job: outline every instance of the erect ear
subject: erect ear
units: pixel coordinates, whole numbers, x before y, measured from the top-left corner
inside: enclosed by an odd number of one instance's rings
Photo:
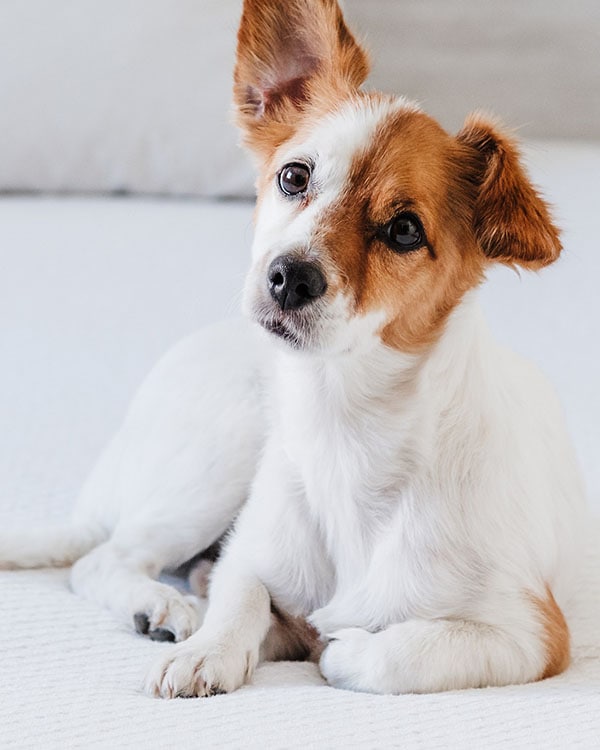
[[[348,29],[336,0],[244,0],[243,12],[238,35],[237,57],[234,75],[234,99],[240,125],[244,133],[246,144],[260,153],[268,153],[291,135],[300,112],[312,101],[324,96],[344,95],[360,87],[369,72],[367,56]]]
[[[526,268],[537,269],[549,264],[558,258],[561,248],[559,232],[552,220],[547,203],[542,199],[531,183],[521,164],[518,148],[512,140],[478,114],[469,117],[457,137],[458,141],[466,147],[465,158],[470,167],[476,190],[473,219],[475,235],[486,257],[511,265],[518,264]]]

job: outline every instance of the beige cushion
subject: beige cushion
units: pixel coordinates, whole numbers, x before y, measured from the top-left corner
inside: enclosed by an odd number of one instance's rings
[[[426,110],[452,130],[458,129],[468,111],[479,108],[493,112],[524,137],[599,139],[600,135],[600,4],[597,0],[579,0],[575,3],[527,0],[346,0],[347,17],[360,29],[364,29],[374,62],[372,82],[378,87],[405,94],[420,101]]]

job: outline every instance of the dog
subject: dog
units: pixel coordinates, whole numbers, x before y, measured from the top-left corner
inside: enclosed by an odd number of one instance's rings
[[[233,691],[250,679],[259,659],[314,658],[331,686],[375,693],[419,693],[529,682],[560,674],[570,663],[570,635],[564,612],[575,576],[585,500],[578,469],[555,394],[536,369],[494,342],[477,307],[476,290],[492,263],[537,270],[557,260],[562,246],[548,207],[526,177],[514,140],[481,114],[471,115],[457,135],[448,134],[412,101],[362,89],[369,68],[367,55],[351,33],[335,0],[245,0],[238,39],[233,91],[238,123],[258,166],[256,231],[243,300],[248,323],[228,322],[187,339],[160,362],[139,391],[122,428],[97,463],[68,526],[4,533],[0,540],[2,568],[73,564],[72,589],[102,604],[151,639],[178,641],[147,674],[145,690],[156,697],[204,696]],[[164,569],[175,569],[222,539],[222,551],[211,574],[208,603],[156,580]],[[191,572],[198,591],[204,589],[213,553]]]

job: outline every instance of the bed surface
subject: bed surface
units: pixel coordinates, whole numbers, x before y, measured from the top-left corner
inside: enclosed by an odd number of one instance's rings
[[[0,525],[63,519],[103,443],[117,427],[133,392],[154,361],[176,340],[206,323],[236,314],[251,238],[251,203],[119,198],[29,197],[0,198]],[[571,615],[575,660],[563,676],[532,685],[421,696],[370,696],[337,691],[325,685],[312,664],[262,664],[251,685],[230,696],[166,702],[146,698],[139,688],[145,669],[169,645],[147,642],[115,623],[110,615],[69,593],[66,571],[0,572],[0,747],[229,747],[233,748],[354,747],[600,747],[600,523],[590,522],[589,550]],[[600,395],[600,297],[596,291],[600,267],[597,185],[600,174],[600,146],[550,143],[527,148],[532,174],[558,209],[566,250],[559,263],[538,275],[517,275],[505,268],[494,271],[480,294],[490,325],[502,340],[539,363],[560,392],[587,482],[591,506],[600,514]]]

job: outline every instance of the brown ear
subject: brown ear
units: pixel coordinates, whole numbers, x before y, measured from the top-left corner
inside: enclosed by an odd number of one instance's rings
[[[471,178],[476,184],[473,224],[476,237],[483,251],[488,258],[511,265],[518,264],[526,268],[535,269],[548,265],[557,259],[562,249],[558,230],[552,220],[548,205],[535,190],[521,164],[518,148],[512,140],[478,114],[469,117],[456,139],[468,149],[465,155],[472,171]]]
[[[366,55],[347,28],[336,0],[244,0],[243,12],[238,35],[237,57],[234,75],[234,99],[238,115],[238,122],[244,132],[246,144],[260,152],[269,151],[288,138],[292,133],[300,111],[325,91],[330,96],[341,95],[359,87],[368,74],[368,63]]]

